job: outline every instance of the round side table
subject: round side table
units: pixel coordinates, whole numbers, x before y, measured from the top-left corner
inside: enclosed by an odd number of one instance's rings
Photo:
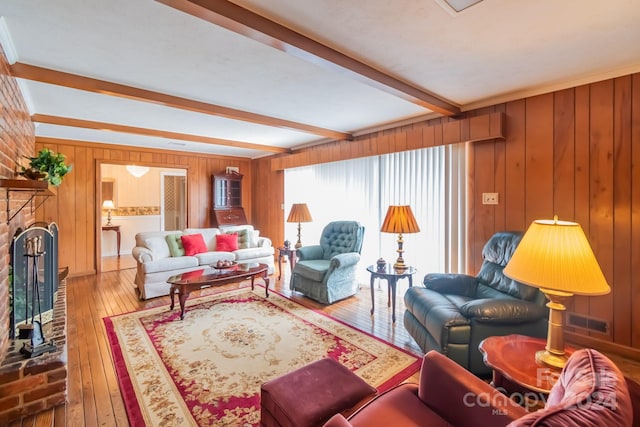
[[[413,267],[407,267],[402,270],[395,270],[391,264],[387,263],[384,268],[380,268],[376,265],[371,265],[366,269],[370,274],[370,284],[372,304],[371,315],[373,315],[375,302],[374,293],[374,281],[376,278],[385,279],[388,284],[388,289],[389,295],[387,304],[392,306],[392,320],[394,324],[396,319],[395,313],[396,303],[396,295],[397,281],[403,278],[407,278],[409,282],[409,287],[412,287],[412,277],[418,271]]]

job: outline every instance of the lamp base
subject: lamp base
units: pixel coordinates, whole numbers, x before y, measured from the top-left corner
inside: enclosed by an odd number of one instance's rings
[[[540,364],[561,369],[564,367],[568,359],[567,354],[556,354],[552,353],[547,350],[541,350],[535,353],[535,360]]]

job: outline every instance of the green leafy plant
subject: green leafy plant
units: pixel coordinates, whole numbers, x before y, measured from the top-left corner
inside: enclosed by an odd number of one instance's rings
[[[56,153],[46,147],[38,152],[37,157],[27,157],[29,160],[29,167],[22,167],[22,175],[30,178],[39,177],[47,181],[52,185],[56,186],[60,185],[64,176],[72,170],[72,165],[67,165],[65,162],[65,156],[60,153]]]

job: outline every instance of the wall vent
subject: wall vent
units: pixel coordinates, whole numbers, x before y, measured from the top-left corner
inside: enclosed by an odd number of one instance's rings
[[[568,313],[568,326],[570,326],[578,328],[597,332],[605,334],[609,334],[609,323],[604,320],[583,315],[574,313]]]

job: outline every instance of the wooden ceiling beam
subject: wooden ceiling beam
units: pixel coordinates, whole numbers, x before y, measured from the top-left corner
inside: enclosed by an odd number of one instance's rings
[[[313,134],[336,140],[352,140],[352,134],[258,114],[193,100],[97,79],[21,63],[16,63],[10,66],[10,74],[14,77],[82,90],[95,93],[109,95],[139,101],[147,102],[174,108],[263,125]]]
[[[179,133],[146,128],[135,127],[122,125],[63,117],[39,114],[35,114],[31,116],[33,122],[64,126],[92,129],[157,137],[178,140],[211,144],[276,153],[291,153],[290,149],[286,148],[245,142],[214,138],[198,135]]]
[[[447,116],[452,116],[460,113],[459,107],[446,100],[385,73],[291,29],[226,0],[155,0],[169,6],[277,49],[331,69],[346,72],[369,85],[428,109]]]

